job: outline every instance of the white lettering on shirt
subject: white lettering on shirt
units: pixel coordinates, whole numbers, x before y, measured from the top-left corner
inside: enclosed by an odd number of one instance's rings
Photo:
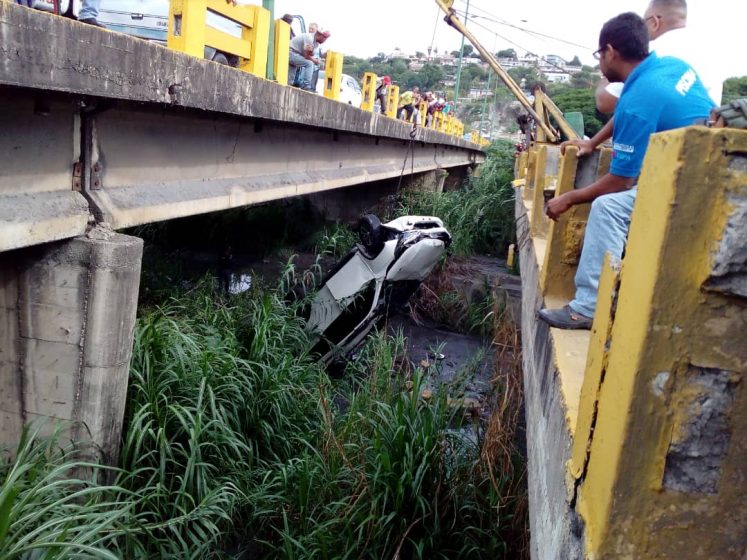
[[[615,142],[613,144],[613,150],[617,152],[617,151],[625,153],[634,153],[635,149],[634,146]]]
[[[697,78],[696,74],[692,68],[690,68],[684,73],[678,82],[675,88],[677,92],[684,96],[688,92],[695,82]]]

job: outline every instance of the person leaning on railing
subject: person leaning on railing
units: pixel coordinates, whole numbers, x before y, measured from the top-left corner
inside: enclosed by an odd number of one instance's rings
[[[331,32],[318,30],[314,33],[307,33],[301,34],[295,37],[290,41],[289,56],[289,76],[288,83],[292,85],[297,85],[302,89],[309,91],[314,91],[311,83],[313,78],[314,66],[320,64],[320,60],[314,57],[314,51],[329,38]],[[300,71],[300,75],[295,75]]]
[[[685,61],[671,57],[660,58],[654,53],[648,53],[648,33],[643,18],[633,13],[624,13],[605,23],[599,35],[599,49],[593,54],[599,59],[601,72],[611,81],[625,82],[625,86],[615,111],[613,156],[608,173],[587,187],[572,190],[550,200],[546,207],[546,214],[554,221],[574,205],[592,202],[579,264],[575,278],[576,290],[574,299],[562,309],[540,309],[538,317],[552,326],[565,329],[590,329],[596,305],[598,285],[605,253],[618,260],[622,257],[637,193],[637,181],[651,134],[694,124],[699,119],[707,118],[714,104],[698,75]]]

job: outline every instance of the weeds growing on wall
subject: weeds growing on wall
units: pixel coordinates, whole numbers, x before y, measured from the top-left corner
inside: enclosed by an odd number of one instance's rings
[[[437,216],[442,219],[454,238],[452,250],[455,254],[466,256],[477,254],[489,254],[504,257],[515,236],[514,207],[514,190],[510,183],[513,178],[513,160],[514,146],[508,141],[496,141],[488,147],[486,161],[481,167],[479,176],[472,177],[463,189],[441,193],[421,192],[404,192],[395,211],[395,215],[414,214]]]

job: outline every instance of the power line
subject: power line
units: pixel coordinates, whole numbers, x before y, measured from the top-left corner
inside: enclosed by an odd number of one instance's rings
[[[534,56],[544,62],[548,65],[554,67],[563,72],[567,72],[568,71],[564,68],[547,60],[544,56],[537,55],[524,47],[514,42],[491,29],[485,26],[478,22],[473,21],[473,24],[491,33],[507,42],[512,45],[526,52],[527,55]]]
[[[471,19],[480,18],[485,19],[492,22],[519,30],[528,34],[548,39],[566,44],[587,50],[593,50],[588,45],[583,45],[558,37],[537,31],[514,24],[504,19],[498,18],[493,13],[478,7],[472,6],[473,9],[488,14],[487,16],[472,14]],[[463,15],[465,11],[454,10]]]

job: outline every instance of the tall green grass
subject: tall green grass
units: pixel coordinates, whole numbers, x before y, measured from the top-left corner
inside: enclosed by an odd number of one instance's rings
[[[25,558],[41,559],[86,558],[113,559],[119,557],[111,551],[112,544],[132,516],[131,500],[123,489],[101,485],[102,468],[81,458],[88,452],[65,441],[64,431],[68,426],[61,424],[42,437],[42,429],[50,428],[37,423],[26,427],[23,431],[13,459],[6,453],[0,460],[0,478],[3,482],[0,488],[0,559],[5,560]]]
[[[462,189],[440,193],[422,192],[406,192],[402,194],[395,210],[395,215],[410,214],[431,215],[440,217],[454,238],[452,249],[454,253],[464,256],[478,254],[505,255],[515,236],[514,207],[514,190],[510,183],[513,177],[514,148],[510,141],[499,140],[488,146],[486,162],[482,165],[479,175],[472,177]]]
[[[114,485],[101,484],[101,468],[80,458],[82,450],[61,445],[61,436],[45,438],[27,431],[13,461],[7,456],[0,464],[0,558],[223,558],[244,553],[252,558],[514,558],[508,544],[517,530],[517,491],[522,477],[510,439],[516,399],[501,405],[503,432],[490,440],[466,436],[472,429],[443,387],[426,399],[422,390],[437,372],[414,368],[403,353],[403,337],[373,336],[340,380],[332,380],[307,353],[309,341],[294,310],[282,297],[288,287],[269,289],[258,285],[227,303],[209,279],[178,297],[143,311],[136,328],[120,468],[109,472]],[[338,244],[322,238],[319,245],[334,253]]]

